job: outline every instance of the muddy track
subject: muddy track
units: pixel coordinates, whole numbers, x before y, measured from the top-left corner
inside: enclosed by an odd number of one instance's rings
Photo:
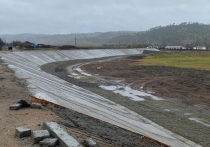
[[[136,102],[132,101],[126,97],[121,96],[117,94],[98,88],[98,83],[91,83],[88,81],[80,80],[71,78],[67,76],[68,74],[65,68],[68,66],[80,63],[97,60],[96,59],[92,60],[77,60],[54,63],[47,64],[41,67],[43,70],[59,77],[69,82],[84,88],[102,96],[106,98],[124,106],[153,121],[162,126],[180,135],[198,143],[204,146],[209,146],[210,142],[209,138],[210,136],[210,128],[203,125],[190,120],[189,120],[188,116],[184,115],[184,114],[189,112],[191,115],[191,117],[204,116],[210,116],[209,112],[202,107],[196,108],[187,104],[187,105],[179,101],[173,99],[169,99],[162,101],[157,101],[149,100],[142,102]],[[97,66],[91,64],[90,72],[97,73],[96,67],[101,66],[97,62]],[[148,83],[146,87],[150,89],[154,90],[154,88]],[[124,77],[126,76],[121,74],[120,75],[116,75],[113,77]],[[107,76],[113,76],[118,71],[110,73],[113,74]],[[145,77],[144,82],[146,82],[149,77]],[[106,68],[107,71],[114,70],[112,69]],[[98,74],[100,74],[105,71],[101,70]],[[152,74],[146,74],[149,76],[155,76]],[[170,112],[165,110],[170,109]],[[87,67],[84,69],[88,71]],[[118,67],[122,67],[119,64]],[[115,65],[113,62],[111,64]],[[142,81],[140,79],[139,83]],[[127,63],[123,63],[124,65]],[[153,70],[155,69],[151,69],[151,71]]]

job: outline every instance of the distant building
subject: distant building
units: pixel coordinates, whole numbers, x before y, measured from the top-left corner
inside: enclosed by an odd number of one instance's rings
[[[159,49],[159,47],[157,46],[149,46],[146,48],[152,48]]]
[[[31,48],[35,49],[36,47],[36,43],[27,41],[23,43],[25,44],[23,46],[26,48],[33,49]]]
[[[166,46],[165,49],[186,49],[186,47],[182,46]]]
[[[195,50],[204,50],[208,49],[204,46],[197,46],[192,48]]]
[[[39,44],[37,44],[37,48],[51,48],[51,45]]]

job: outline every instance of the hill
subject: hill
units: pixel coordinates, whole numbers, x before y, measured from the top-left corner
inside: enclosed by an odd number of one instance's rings
[[[210,47],[210,25],[203,24],[197,23],[182,23],[178,25],[173,24],[166,26],[162,27],[160,26],[152,28],[149,30],[141,32],[122,31],[114,32],[107,32],[101,33],[101,32],[81,34],[54,35],[32,34],[5,35],[0,35],[0,38],[4,38],[7,42],[11,42],[15,40],[24,41],[31,41],[44,44],[57,45],[74,45],[75,41],[75,38],[77,38],[77,44],[82,45],[101,45],[108,44],[106,45],[115,44],[123,44],[127,45],[132,44],[143,44],[156,46],[177,45],[182,45],[187,47],[187,48],[195,46],[205,46]]]
[[[125,34],[135,34],[135,32],[121,31],[117,31],[119,32],[107,32],[103,33],[99,32],[93,33],[72,34],[60,35],[62,34],[52,35],[34,34],[26,34],[8,35],[0,35],[0,39],[1,38],[7,42],[18,41],[23,41],[21,42],[28,41],[34,42],[42,44],[59,45],[74,45],[75,41],[75,38],[77,38],[77,44],[84,45],[103,44],[116,37]]]
[[[134,35],[121,35],[116,37],[109,41],[109,43],[116,43],[120,40],[121,43],[126,44],[134,43],[139,44],[145,44],[158,46],[175,45],[182,45],[188,47],[203,45],[210,47],[210,25],[201,24],[197,23],[182,23],[178,25],[173,24],[163,27],[159,26],[159,27],[152,28],[149,30],[144,32],[140,32]]]

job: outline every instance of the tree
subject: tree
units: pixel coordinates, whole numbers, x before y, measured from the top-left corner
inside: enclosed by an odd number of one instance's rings
[[[23,47],[24,43],[20,41],[14,41],[13,40],[12,45],[16,47],[16,46]]]
[[[0,46],[4,46],[5,44],[5,43],[0,37]]]

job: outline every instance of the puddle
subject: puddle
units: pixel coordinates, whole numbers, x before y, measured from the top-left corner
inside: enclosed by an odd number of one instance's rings
[[[85,76],[89,77],[92,76],[92,75],[85,72],[79,67],[81,66],[77,66],[76,69],[74,66],[70,66],[66,69],[68,69],[70,75],[67,76],[69,77],[77,79],[81,79],[87,77]]]
[[[71,73],[71,75],[76,76],[77,76],[79,75],[75,73]]]
[[[206,126],[210,127],[210,122],[209,121],[197,118],[188,118],[191,120]]]
[[[99,87],[106,90],[113,91],[115,93],[117,93],[123,96],[129,97],[130,98],[135,101],[144,101],[146,96],[147,97],[154,99],[152,100],[163,100],[163,99],[150,94],[146,93],[145,92],[132,89],[129,87],[127,86],[125,87],[117,85],[119,86],[108,86],[103,85],[99,86]]]
[[[73,69],[83,75],[88,76],[93,76],[90,74],[86,73],[82,70],[80,70],[82,69],[78,67],[75,69]]]
[[[73,75],[66,75],[71,78],[80,79],[84,77],[79,75],[78,76],[74,75]]]
[[[115,93],[119,94],[123,96],[129,97],[131,100],[138,101],[143,101],[147,98],[150,98],[154,100],[163,100],[163,99],[156,96],[152,95],[152,91],[144,92],[143,89],[143,85],[142,88],[139,92],[139,90],[135,90],[133,89],[129,86],[123,86],[127,84],[123,82],[126,80],[122,79],[105,79],[101,77],[97,74],[92,75],[83,71],[80,67],[84,65],[85,64],[76,64],[78,65],[73,65],[68,67],[68,72],[69,70],[70,75],[67,76],[74,78],[79,79],[87,77],[93,77],[97,82],[101,84],[99,87],[106,90],[111,91],[112,91]],[[105,83],[108,83],[106,82],[112,83],[111,86],[106,86]]]

